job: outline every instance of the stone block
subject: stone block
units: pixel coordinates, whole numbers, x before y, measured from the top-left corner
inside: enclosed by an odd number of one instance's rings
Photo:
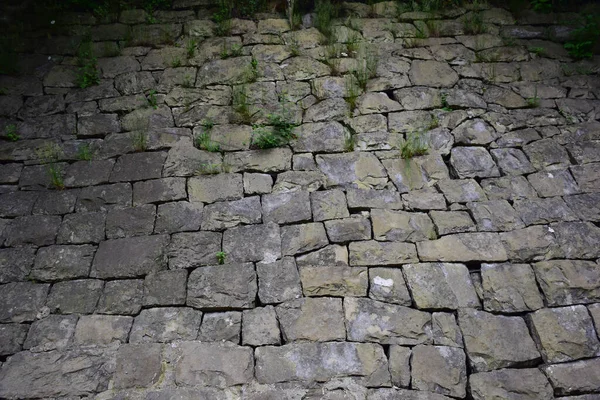
[[[79,280],[66,281],[55,283],[52,287],[47,300],[46,305],[53,313],[70,314],[76,313],[89,314],[93,313],[95,309],[102,292],[104,282],[96,279],[81,279]]]
[[[367,294],[368,279],[367,269],[363,267],[325,266],[304,266],[299,269],[304,296],[312,296],[361,297]],[[261,283],[259,275],[259,288]]]
[[[198,202],[211,203],[217,201],[241,199],[243,196],[242,174],[218,174],[213,176],[201,176],[188,179],[188,190],[189,200],[193,202]]]
[[[180,305],[185,304],[186,298],[186,294],[187,278],[188,274],[186,270],[175,270],[171,271],[160,271],[153,273],[147,275],[144,281],[144,289],[143,304],[146,306],[151,306]]]
[[[52,281],[88,277],[96,247],[91,245],[69,246],[64,246],[56,245],[42,248],[38,250],[36,257],[34,266],[29,276],[35,280],[44,281]]]
[[[114,372],[114,386],[116,389],[139,388],[149,387],[158,382],[160,377],[162,368],[161,361],[161,354],[162,346],[159,344],[124,344],[119,347],[116,357],[116,366]]]
[[[399,265],[418,261],[415,245],[410,243],[390,242],[365,241],[359,242],[351,242],[349,245],[350,261],[350,265],[354,266],[389,265]]]
[[[65,215],[58,232],[57,243],[62,244],[71,244],[98,243],[105,239],[105,227],[106,213],[102,212],[97,212],[87,213],[78,213]]]
[[[84,315],[79,318],[75,329],[74,340],[79,345],[107,345],[111,343],[116,342],[123,344],[127,342],[133,321],[133,317],[127,316],[93,315]]]
[[[532,268],[527,264],[481,264],[481,273],[483,288],[483,302],[485,311],[508,313],[513,313],[529,311],[533,311],[543,307],[544,303],[541,295],[539,292],[534,274]]]
[[[417,249],[421,261],[465,262],[474,261],[507,261],[507,253],[498,235],[493,233],[460,233],[457,234],[445,236],[437,240],[425,241],[417,243]]]
[[[164,235],[153,235],[109,240],[101,242],[95,256],[90,276],[98,278],[132,278],[152,272],[162,270],[166,268],[166,248],[169,237]]]
[[[35,248],[27,247],[20,248],[0,249],[0,284],[20,281],[24,281],[30,272],[34,264],[35,256]]]
[[[349,217],[349,213],[347,207],[346,198],[343,191],[336,189],[331,190],[314,192],[309,195],[310,196],[312,212],[314,221],[321,221]]]
[[[475,400],[484,400],[494,396],[501,396],[501,398],[509,400],[552,400],[554,397],[553,389],[548,380],[540,370],[536,368],[526,368],[522,369],[505,369],[488,372],[481,372],[470,375],[470,381],[469,385],[471,394]]]
[[[136,205],[148,203],[165,202],[186,199],[187,195],[186,190],[186,180],[183,178],[163,178],[161,179],[151,180],[140,182],[136,182],[133,186],[133,204]]]
[[[196,267],[203,265],[215,264],[217,261],[217,252],[221,251],[221,244],[222,234],[215,232],[186,232],[182,233],[177,233],[172,235],[171,242],[168,248],[169,269],[180,269]]]
[[[142,306],[143,286],[143,281],[140,279],[126,279],[106,282],[103,293],[98,302],[96,312],[103,314],[116,314],[135,315],[139,313]]]
[[[19,282],[17,283],[10,283],[0,286],[0,304],[4,304],[0,311],[0,323],[6,323],[13,322],[18,323],[31,321],[35,320],[37,315],[41,310],[45,303],[50,288],[50,284],[39,284],[27,282]]]
[[[2,324],[0,327],[0,356],[5,356],[14,354],[20,352],[21,350],[30,326],[26,324]]]
[[[205,342],[214,342],[229,341],[238,344],[240,343],[242,322],[242,312],[234,311],[224,312],[204,313],[203,319],[198,336],[198,340]]]
[[[597,391],[597,388],[600,387],[600,357],[591,359],[573,362],[550,365],[542,367],[543,372],[545,373],[554,388],[554,393],[560,396],[571,394],[583,393]]]
[[[170,342],[184,340],[195,340],[197,336],[200,326],[202,317],[202,312],[186,307],[162,307],[158,308],[143,309],[135,319],[131,331],[129,339],[130,343],[141,343]]]
[[[466,394],[467,376],[466,365],[466,356],[462,349],[454,347],[438,346],[419,345],[412,348],[411,363],[411,378],[412,387],[419,390],[437,393],[454,397],[464,397]]]
[[[204,310],[217,309],[246,309],[254,307],[257,293],[257,277],[252,263],[242,263],[238,264],[233,264],[217,265],[197,268],[191,272],[188,280],[187,305]]]
[[[32,352],[43,352],[53,350],[64,350],[72,344],[75,330],[78,319],[78,316],[72,315],[63,316],[61,315],[51,315],[44,318],[33,322],[27,336],[23,348]]]
[[[325,247],[329,243],[328,240],[327,235],[322,223],[309,223],[305,224],[301,224],[285,226],[281,227],[282,247],[282,252],[284,256],[289,255],[294,255],[300,253],[304,253]]]
[[[298,341],[325,342],[328,341],[345,340],[346,336],[344,325],[344,319],[341,299],[329,298],[305,298],[288,301],[276,307],[277,318],[281,326],[283,340],[287,343]]]
[[[265,306],[267,307],[257,308],[250,310],[244,310],[243,313],[242,339],[244,345],[258,346],[265,345],[276,345],[280,344],[280,335],[279,324],[277,319],[277,315],[273,306]]]
[[[273,262],[281,257],[281,240],[280,229],[277,224],[271,222],[263,224],[244,226],[240,226],[228,229],[223,233],[223,250],[227,255],[227,260],[233,262],[261,261],[267,263]]]
[[[269,304],[279,303],[298,298],[302,296],[302,290],[300,278],[296,264],[293,257],[286,257],[281,260],[268,263],[263,262],[257,263],[256,268],[258,279],[258,296],[262,304]]]
[[[259,224],[262,220],[261,205],[259,196],[246,197],[239,200],[218,202],[204,206],[201,225],[203,230],[224,230],[242,224]]]

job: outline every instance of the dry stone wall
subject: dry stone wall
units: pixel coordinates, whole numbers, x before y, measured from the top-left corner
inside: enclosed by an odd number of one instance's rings
[[[397,16],[392,3],[344,5],[356,16],[333,23],[335,43],[324,45],[325,37],[314,27],[291,31],[285,18],[272,15],[232,22],[230,36],[218,37],[202,1],[179,0],[172,11],[156,12],[150,25],[145,11],[135,10],[98,20],[90,15],[63,14],[49,34],[34,31],[27,35],[18,58],[20,76],[0,76],[0,123],[5,133],[13,131],[20,139],[0,142],[0,398],[331,400],[553,399],[590,400],[600,397],[600,95],[599,60],[573,62],[561,46],[569,30],[558,23],[574,16],[524,13],[518,21],[506,10],[489,6],[459,8],[436,14],[412,12]],[[77,89],[76,51],[86,33],[98,58],[99,84]],[[273,149],[257,149],[257,140],[278,117],[294,125],[291,141]],[[416,138],[428,144],[426,153],[407,157],[406,141]],[[480,17],[485,33],[472,34],[468,21]]]

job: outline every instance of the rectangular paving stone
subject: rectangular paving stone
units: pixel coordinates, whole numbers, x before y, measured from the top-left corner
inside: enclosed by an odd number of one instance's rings
[[[418,261],[415,245],[410,243],[390,242],[365,241],[359,242],[351,242],[349,245],[349,260],[351,266],[365,266],[388,265],[399,265]]]
[[[169,237],[164,235],[153,235],[151,236],[145,236],[108,240],[100,243],[100,244],[93,262],[90,276],[103,279],[110,278],[122,278],[142,276],[154,271],[165,269],[167,264],[165,253]]]
[[[112,377],[111,371],[115,363],[114,349],[106,348],[79,348],[67,351],[53,351],[38,353],[33,353],[26,351],[18,353],[7,360],[0,372],[0,397],[7,398],[46,398],[70,396],[90,396],[108,389],[109,382]]]
[[[252,263],[242,263],[240,264],[234,264],[216,265],[197,268],[191,272],[188,280],[187,305],[201,309],[215,310],[232,309],[245,309],[254,307],[257,293],[257,277]]]
[[[331,379],[352,376],[357,382],[369,386],[385,386],[390,385],[390,375],[388,369],[388,363],[382,347],[376,344],[340,342],[328,342],[324,343],[308,343],[290,344],[278,347],[270,346],[260,347],[255,350],[256,367],[256,378],[258,382],[267,384],[291,381],[312,382],[326,382]]]
[[[254,378],[254,361],[252,348],[239,346],[227,342],[221,343],[181,342],[167,348],[167,357],[173,361],[175,370],[175,381],[177,385],[194,386],[209,386],[222,388],[249,383]]]
[[[347,337],[349,341],[374,342],[384,344],[413,345],[432,342],[431,333],[431,314],[399,305],[391,304],[364,298],[344,298],[344,305]]]
[[[508,256],[498,234],[492,233],[458,233],[460,234],[449,235],[436,240],[417,242],[417,250],[421,261],[465,262],[474,261],[506,261]]]

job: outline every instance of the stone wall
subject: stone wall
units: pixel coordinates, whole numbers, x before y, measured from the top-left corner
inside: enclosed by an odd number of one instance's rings
[[[0,398],[195,399],[352,399],[356,400],[427,399],[597,399],[600,394],[600,95],[599,60],[574,62],[561,46],[570,30],[559,23],[577,16],[523,13],[518,22],[507,10],[485,6],[455,9],[435,14],[412,12],[397,15],[393,3],[345,5],[356,17],[334,21],[334,45],[313,27],[291,31],[285,18],[263,14],[257,21],[233,20],[229,36],[218,38],[203,1],[175,0],[175,10],[156,12],[151,21],[144,10],[134,10],[100,20],[91,15],[64,14],[46,29],[25,34],[17,58],[20,76],[0,76],[0,128],[6,137],[0,144]],[[97,58],[100,84],[78,89],[77,51],[86,36]],[[276,120],[295,125],[291,142],[272,149],[257,149],[257,140]]]

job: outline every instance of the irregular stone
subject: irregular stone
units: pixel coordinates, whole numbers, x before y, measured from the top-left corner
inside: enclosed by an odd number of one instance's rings
[[[198,336],[198,340],[205,342],[213,342],[229,341],[236,344],[240,343],[240,338],[242,323],[242,312],[232,311],[227,312],[207,313],[205,312]]]
[[[371,239],[371,223],[367,217],[358,215],[354,215],[348,218],[325,221],[325,227],[330,241],[335,243],[338,242],[348,242],[354,240],[367,240]]]
[[[555,169],[570,165],[570,161],[569,156],[564,147],[560,146],[558,142],[553,139],[542,139],[528,144],[523,148],[529,159],[534,167],[539,170],[551,166]]]
[[[77,201],[76,208],[77,212],[82,212],[105,211],[116,206],[131,206],[132,192],[131,184],[127,183],[118,183],[120,184],[103,185],[83,188],[80,193]]]
[[[65,215],[58,232],[57,243],[81,244],[86,243],[98,243],[105,239],[105,224],[106,214],[102,212],[88,213],[78,213]]]
[[[456,72],[445,63],[434,61],[426,61],[416,60],[411,63],[411,68],[408,74],[413,85],[420,86],[443,87],[452,87],[458,80],[458,76]]]
[[[178,385],[189,386],[211,386],[221,388],[248,383],[252,380],[254,375],[253,352],[251,348],[238,346],[228,342],[220,343],[182,342],[169,349],[174,353],[171,357],[175,365],[175,381]]]
[[[549,365],[542,368],[554,388],[554,392],[559,396],[563,395],[581,393],[596,391],[600,384],[600,357],[591,359],[567,363]]]
[[[417,261],[417,256],[414,244],[407,243],[393,242],[363,241],[359,242],[352,242],[349,244],[350,260],[350,265],[355,266],[386,265],[397,265],[409,263]]]
[[[585,306],[578,305],[560,308],[551,308],[539,310],[529,315],[532,326],[532,332],[536,340],[540,345],[542,357],[546,363],[553,363],[571,361],[583,358],[594,357],[600,355],[600,343],[595,333],[592,320]]]
[[[330,245],[321,249],[301,256],[297,258],[298,266],[330,266],[334,265],[339,266],[348,266],[348,251],[345,246],[335,245]]]
[[[10,283],[0,286],[0,302],[5,305],[0,311],[0,322],[5,323],[13,322],[18,323],[32,321],[35,319],[38,313],[45,303],[50,286],[47,284],[38,284],[27,282],[20,282],[16,283]]]
[[[167,203],[158,205],[154,231],[156,233],[169,233],[189,231],[195,231],[199,229],[202,217],[203,206],[202,203],[195,202],[191,203],[186,201]]]
[[[149,387],[158,382],[161,372],[161,352],[162,346],[158,344],[127,344],[119,346],[116,359],[116,366],[114,370],[114,385],[116,389]]]
[[[38,246],[50,245],[54,243],[62,218],[59,216],[28,216],[18,217],[12,220],[8,225],[4,234],[6,238],[5,245],[10,247],[13,246],[21,246],[31,244]]]
[[[259,308],[243,311],[243,323],[242,332],[243,344],[255,346],[273,344],[280,344],[280,332],[276,313],[273,306],[268,306]]]
[[[597,264],[591,261],[577,260],[557,260],[537,262],[533,264],[534,271],[539,285],[543,292],[549,306],[571,305],[572,304],[583,303],[585,304],[600,301],[600,289],[594,282],[600,281],[600,271]]]
[[[475,118],[466,121],[457,126],[452,132],[453,135],[457,144],[476,145],[484,145],[494,141],[498,138],[498,135],[492,126],[491,126],[483,120],[479,118]]]
[[[428,392],[409,390],[394,388],[380,388],[378,389],[369,389],[367,400],[393,400],[397,399],[410,400],[448,400],[450,397]]]
[[[213,232],[187,232],[183,233],[178,233],[174,234],[168,248],[169,269],[178,269],[191,268],[206,265],[214,264],[218,261],[216,255],[221,249],[221,241],[222,237],[221,233]]]
[[[129,339],[130,343],[139,343],[170,342],[180,340],[196,340],[202,317],[202,313],[191,308],[171,307],[165,307],[163,308],[155,308],[142,310],[140,314],[136,317],[132,327]]]
[[[482,264],[481,268],[481,272],[483,287],[483,294],[484,310],[494,312],[512,313],[536,310],[544,306],[542,298],[537,288],[535,277],[531,268],[528,264]]]
[[[319,191],[311,193],[310,196],[313,218],[316,221],[321,221],[349,217],[349,214],[346,202],[346,198],[342,190],[335,189],[333,190],[323,191]]]
[[[582,166],[577,166],[571,167],[571,171],[580,188],[582,192],[596,192],[600,191],[600,181],[597,176],[600,172],[600,163],[593,163],[589,164],[586,164]]]
[[[264,222],[274,222],[281,224],[310,220],[312,215],[311,212],[309,194],[307,191],[299,191],[295,192],[290,192],[262,195],[262,209]]]
[[[468,212],[464,211],[431,211],[429,214],[434,224],[439,235],[445,235],[454,233],[469,232],[476,231],[476,228]]]
[[[282,336],[285,343],[300,341],[322,342],[340,340],[345,340],[346,336],[344,324],[344,319],[341,299],[329,298],[314,298],[310,297],[288,301],[276,307],[277,318],[280,324],[282,332]]]
[[[45,398],[71,396],[89,396],[107,389],[114,369],[114,350],[103,348],[78,348],[64,352],[54,351],[40,353],[20,352],[9,358],[3,366],[0,376],[0,396],[4,398],[25,398],[34,396],[38,398]],[[70,371],[66,378],[65,371]]]
[[[107,345],[115,341],[121,344],[126,343],[129,336],[129,333],[133,322],[133,318],[128,316],[87,315],[86,315],[79,317],[75,331],[74,338],[75,342],[80,345]]]
[[[25,248],[0,249],[0,283],[7,283],[25,280],[34,265],[35,253],[35,249],[33,248],[23,247]]]
[[[144,285],[143,304],[147,306],[163,305],[180,305],[185,304],[186,298],[187,274],[187,270],[174,270],[172,271],[161,271],[147,275],[144,281]]]
[[[387,175],[380,161],[372,153],[356,152],[351,153],[324,155],[317,155],[316,160],[320,170],[327,176],[328,180],[327,187],[335,186],[365,188],[382,188],[387,182]]]
[[[254,307],[257,293],[257,280],[253,265],[250,263],[241,263],[239,264],[231,264],[202,267],[196,269],[192,271],[188,279],[187,304],[195,308],[204,309],[245,309]]]
[[[243,197],[243,192],[242,175],[238,174],[220,174],[213,176],[201,176],[188,179],[188,192],[190,201],[200,201],[210,203],[222,200],[235,200]]]
[[[292,142],[292,146],[295,152],[329,152],[344,151],[347,139],[350,135],[349,131],[338,122],[332,121],[331,122],[309,123],[303,124],[293,130],[298,139]]]
[[[512,148],[507,148],[505,149],[492,149],[491,152],[492,156],[497,163],[503,175],[521,175],[535,172],[535,168],[530,163],[524,153],[520,150]]]
[[[203,87],[216,84],[224,84],[231,85],[242,84],[250,81],[252,77],[251,57],[244,56],[242,57],[237,57],[221,60],[215,60],[203,65],[199,70],[196,82],[196,87]]]
[[[358,267],[330,266],[332,267],[317,267],[305,266],[300,268],[300,278],[302,285],[302,289],[305,296],[330,296],[343,297],[354,296],[361,297],[367,294],[368,281],[366,268]]]
[[[448,262],[458,261],[458,262],[481,261],[507,261],[507,254],[500,241],[500,237],[496,234],[490,233],[460,233],[453,235],[445,236],[436,240],[425,241],[417,243],[417,248],[421,261]]]
[[[369,299],[359,298],[345,298],[344,305],[348,340],[376,342],[385,344],[413,345],[431,342],[431,314],[398,305],[384,303]]]
[[[519,261],[537,261],[559,257],[563,255],[563,251],[560,248],[554,231],[547,227],[541,226],[532,226],[530,227],[509,232],[500,233],[500,238],[506,249],[509,259]]]
[[[136,182],[133,187],[133,204],[136,205],[148,203],[163,202],[185,199],[187,197],[185,187],[185,179],[181,178],[164,178],[140,182]]]
[[[557,242],[564,253],[564,258],[581,258],[586,259],[599,257],[600,253],[598,249],[598,244],[600,241],[600,229],[594,224],[587,222],[561,222],[552,224],[549,230],[556,231]]]
[[[393,133],[406,133],[426,131],[434,127],[434,121],[431,113],[427,111],[422,111],[407,111],[391,113],[388,116],[388,121],[389,131]]]
[[[119,157],[112,171],[110,179],[111,182],[132,181],[161,178],[163,164],[166,158],[166,154],[161,152],[152,152],[150,153],[139,153],[129,154]]]
[[[487,195],[490,200],[498,199],[513,200],[525,198],[537,197],[537,193],[530,184],[525,177],[519,176],[512,176],[510,177],[494,178],[481,180],[481,182],[485,195]]]
[[[266,174],[254,173],[245,173],[243,176],[244,193],[248,195],[257,194],[263,194],[270,193],[272,189],[273,185],[273,179],[270,175]]]
[[[281,231],[282,241],[282,251],[283,255],[294,255],[300,253],[304,253],[318,249],[326,246],[328,243],[327,235],[323,226],[321,223],[309,223],[306,224],[283,226]]]
[[[382,240],[408,242],[415,242],[424,240],[435,239],[436,235],[434,226],[427,214],[421,213],[410,213],[402,211],[382,210],[373,209],[371,212],[371,217],[373,224],[373,232],[375,240]]]
[[[527,327],[522,317],[515,317],[499,316],[472,309],[460,309],[458,313],[459,322],[463,335],[470,364],[475,372],[487,371],[521,364],[538,360],[540,356],[533,341],[529,335]]]
[[[255,352],[256,364],[256,378],[261,383],[273,383],[291,381],[310,381],[325,382],[335,377],[353,376],[359,382],[369,386],[390,385],[390,379],[387,360],[381,347],[375,344],[355,343],[342,342],[342,343],[331,342],[329,343],[298,343],[278,347],[270,346],[257,348]],[[299,368],[300,364],[305,367]]]
[[[73,315],[69,316],[49,315],[51,316],[36,321],[32,324],[28,334],[27,339],[23,345],[23,348],[32,352],[41,352],[53,350],[63,350],[72,344],[75,327],[77,323],[78,317]]]
[[[356,208],[363,209],[361,208],[397,209],[402,209],[403,207],[400,196],[396,190],[385,190],[363,189],[347,188],[346,193],[347,200],[349,208]],[[316,215],[313,207],[313,215]]]
[[[302,288],[299,274],[293,257],[286,257],[281,260],[269,263],[261,262],[256,264],[256,268],[258,279],[258,297],[262,304],[269,304],[280,303],[298,298],[302,296]]]
[[[407,288],[403,274],[401,269],[397,268],[369,268],[369,297],[373,299],[389,303],[397,304],[405,306],[411,306],[412,300]],[[356,267],[351,268],[355,269]]]
[[[82,245],[80,246],[51,246],[42,248],[38,251],[33,269],[31,271],[29,277],[36,280],[43,281],[51,281],[87,277],[89,273],[96,247],[89,245]]]
[[[151,234],[154,228],[154,223],[156,210],[156,206],[149,204],[145,204],[139,206],[120,209],[113,209],[108,212],[106,218],[106,235],[108,239],[122,238],[125,237],[145,235]]]
[[[435,209],[442,210],[446,210],[446,201],[443,195],[434,188],[429,187],[424,189],[411,191],[408,193],[401,195],[407,209],[412,210],[431,210]]]
[[[85,137],[102,137],[108,134],[118,132],[122,129],[117,114],[96,114],[89,116],[81,117],[78,119],[77,128],[78,136]]]
[[[272,262],[281,257],[281,239],[279,226],[271,222],[258,225],[236,227],[226,230],[223,236],[223,251],[227,254],[228,260],[233,262],[262,261],[266,263]]]
[[[476,222],[478,227],[479,231],[508,231],[516,229],[524,228],[525,226],[515,211],[506,200],[492,200],[492,201],[468,203],[466,204]]]
[[[69,191],[52,192],[42,193],[36,202],[32,211],[34,214],[61,215],[69,213],[74,211],[75,205],[77,199],[78,191],[76,190],[67,190]]]
[[[143,288],[143,280],[139,279],[128,279],[126,280],[118,280],[106,282],[103,293],[98,302],[96,309],[96,313],[109,314],[118,314],[135,315],[139,313],[142,306]]]
[[[450,161],[456,172],[460,178],[467,178],[480,177],[478,178],[494,177],[501,176],[498,168],[489,154],[483,147],[454,147],[451,152],[451,157]]]
[[[0,327],[0,356],[6,356],[20,352],[26,336],[29,329],[29,325],[23,324],[2,324]]]
[[[110,240],[101,242],[93,262],[90,276],[98,278],[109,278],[132,277],[143,275],[154,271],[163,270],[166,266],[166,258],[165,253],[168,237],[163,235],[154,235]]]
[[[470,279],[468,270],[464,264],[456,264],[438,263],[436,264],[409,264],[404,266],[403,270],[414,301],[417,308],[430,309],[456,309],[465,307],[480,308],[480,303]]]
[[[433,343],[437,345],[464,348],[462,335],[455,318],[454,314],[441,312],[432,313],[432,329]]]
[[[203,230],[222,230],[242,224],[253,224],[260,223],[262,219],[260,197],[254,196],[228,202],[219,202],[207,205],[203,210],[202,217],[202,221],[201,225]]]
[[[412,387],[421,390],[453,396],[462,397],[466,395],[467,374],[466,369],[466,357],[463,350],[459,348],[442,346],[434,346],[418,345],[413,348],[411,357]]]
[[[442,191],[448,202],[453,203],[457,202],[462,203],[479,201],[483,201],[487,200],[485,193],[479,184],[473,179],[456,180],[455,179],[439,180],[437,183],[438,188]]]
[[[330,68],[326,65],[311,58],[302,56],[300,57],[293,57],[283,64],[283,70],[286,80],[291,81],[302,81],[309,80],[330,74]]]
[[[562,221],[572,221],[576,219],[575,215],[560,197],[556,197],[552,198],[530,199],[516,200],[513,205],[520,218],[526,225],[541,224]]]
[[[470,390],[475,400],[482,400],[498,396],[504,399],[511,400],[550,400],[554,399],[552,387],[542,372],[536,368],[529,368],[525,369],[504,369],[495,371],[475,373],[469,376],[469,384]]]
[[[225,164],[231,166],[232,172],[243,171],[277,172],[291,169],[292,151],[287,148],[274,148],[276,149],[258,150],[253,150],[241,152],[226,153],[224,159]]]
[[[93,279],[82,279],[76,280],[59,282],[53,285],[47,299],[46,306],[54,313],[70,314],[77,313],[89,314],[94,311],[101,295],[104,284],[104,281]]]

